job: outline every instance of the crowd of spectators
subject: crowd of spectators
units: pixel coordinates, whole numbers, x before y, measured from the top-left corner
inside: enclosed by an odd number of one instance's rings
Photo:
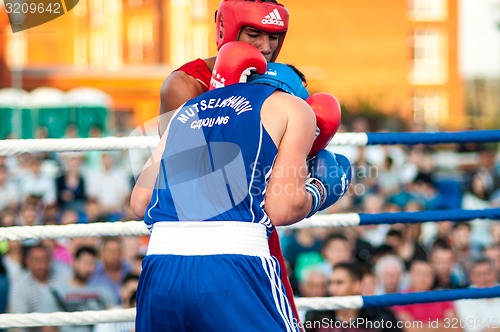
[[[500,281],[500,222],[482,219],[465,222],[437,222],[337,228],[314,228],[295,230],[281,228],[279,232],[295,295],[299,297],[365,295],[474,287],[491,287]],[[135,290],[147,244],[147,237],[107,237],[103,238],[81,238],[33,241],[0,241],[0,312],[24,313],[134,307],[135,303]],[[454,156],[467,155],[467,163],[458,164],[456,168],[443,170],[436,162],[438,151],[422,146],[405,147],[386,146],[382,147],[338,147],[333,151],[347,155],[353,163],[353,179],[348,193],[336,204],[324,213],[357,213],[408,212],[451,208],[480,209],[500,206],[500,170],[497,163],[496,149],[488,146],[446,147],[454,150]],[[134,180],[127,152],[82,152],[24,154],[0,158],[0,227],[107,222],[136,219],[127,204]],[[466,319],[470,317],[500,321],[500,299],[440,303],[425,307],[419,305],[395,307],[376,310],[301,313],[307,331],[338,331],[334,328],[313,325],[325,318],[340,320],[362,317],[406,322],[436,320],[442,325],[445,317]],[[132,331],[129,323],[64,328],[50,327],[26,329],[32,331]],[[466,326],[463,331],[480,331]],[[406,326],[403,331],[413,331]]]
[[[422,223],[328,228],[309,228],[294,230],[280,229],[284,255],[289,265],[289,274],[296,297],[314,297],[360,295],[376,295],[474,287],[494,287],[500,282],[500,220],[477,219],[464,222],[447,221]],[[359,213],[410,212],[449,209],[483,209],[500,207],[500,170],[495,146],[476,145],[452,146],[432,148],[420,145],[409,147],[394,146],[348,147],[334,147],[334,151],[348,155],[353,165],[353,178],[348,194],[324,213]],[[301,312],[306,331],[455,331],[500,331],[500,299],[467,300],[398,306],[377,310],[350,310]],[[388,320],[394,322],[392,330],[379,324],[377,329],[361,322]],[[441,154],[457,161],[454,167],[449,168],[450,160],[440,165],[437,161]],[[334,322],[353,320],[360,318],[355,325],[341,325]],[[401,329],[396,328],[396,322],[400,322]]]
[[[141,270],[141,264],[147,248],[147,237],[104,237],[78,238],[47,240],[0,241],[0,313],[10,312],[15,313],[96,310],[134,307],[136,287]],[[61,153],[20,154],[15,156],[0,156],[0,227],[47,225],[62,225],[99,222],[110,222],[137,219],[131,212],[128,206],[133,180],[128,153],[91,151],[84,153],[69,152]],[[99,324],[93,326],[76,326],[27,328],[20,331],[37,331],[126,332],[133,331],[133,323]]]

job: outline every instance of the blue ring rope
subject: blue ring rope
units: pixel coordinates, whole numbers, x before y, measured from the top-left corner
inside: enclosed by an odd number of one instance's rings
[[[400,293],[380,295],[362,296],[363,300],[363,308],[378,307],[388,307],[396,305],[404,305],[418,303],[426,303],[448,301],[452,301],[462,299],[467,299],[490,298],[500,297],[500,286],[494,286],[496,287],[484,288],[471,288],[455,290],[438,290],[422,292],[408,293]]]
[[[436,144],[450,143],[487,142],[496,142],[500,141],[500,130],[479,130],[477,131],[438,132],[412,133],[367,133],[368,139],[367,145],[395,145]]]
[[[436,210],[413,212],[400,212],[388,213],[366,214],[360,213],[360,225],[396,224],[401,223],[421,223],[428,222],[451,221],[456,222],[467,221],[475,219],[495,219],[500,220],[500,208],[491,208],[493,209],[471,210],[454,209],[444,210]]]

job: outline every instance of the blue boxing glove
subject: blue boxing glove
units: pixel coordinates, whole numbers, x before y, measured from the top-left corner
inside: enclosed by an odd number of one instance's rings
[[[313,203],[311,210],[307,217],[308,218],[313,215],[318,211],[322,211],[335,203],[346,193],[350,183],[352,174],[350,161],[343,155],[332,153],[326,150],[320,150],[315,157],[308,162],[308,166],[310,175],[306,182],[306,190],[312,195]]]

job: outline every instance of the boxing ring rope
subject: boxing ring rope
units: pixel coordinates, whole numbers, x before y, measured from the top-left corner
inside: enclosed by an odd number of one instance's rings
[[[9,314],[0,314],[0,328],[17,328],[26,327],[49,326],[78,325],[91,325],[99,323],[113,323],[135,321],[136,308],[131,308],[129,309],[115,309],[95,311],[62,312],[44,313]]]
[[[296,305],[298,310],[325,310],[356,309],[376,307],[389,307],[397,305],[404,305],[418,303],[425,303],[468,299],[491,298],[500,297],[500,286],[486,288],[474,288],[454,290],[443,290],[409,293],[398,293],[381,295],[314,298],[296,298]],[[128,309],[118,309],[99,311],[63,312],[59,312],[43,314],[39,313],[19,314],[0,314],[0,328],[24,327],[47,326],[74,325],[86,325],[100,323],[123,322],[130,322],[135,320],[135,308]]]
[[[413,293],[401,293],[381,295],[314,298],[296,298],[296,305],[299,310],[329,310],[365,308],[456,300],[500,297],[500,286],[488,288],[477,288],[454,290],[443,290]],[[335,227],[365,225],[451,221],[457,222],[475,219],[500,219],[500,209],[487,209],[483,210],[446,210],[368,214],[349,213],[345,214],[318,215],[285,228],[292,229],[319,227]],[[137,136],[125,137],[88,138],[82,139],[48,139],[4,140],[0,141],[0,155],[9,155],[27,152],[61,152],[65,151],[120,150],[154,148],[158,143],[159,137]],[[125,222],[37,226],[17,226],[0,228],[0,240],[47,239],[104,236],[129,236],[146,235],[150,233],[142,221],[123,221]],[[470,131],[435,133],[338,133],[329,145],[349,145],[353,146],[398,144],[404,145],[478,142],[500,142],[500,130],[486,130],[482,131]],[[100,323],[135,321],[135,308],[98,311],[12,314],[0,314],[0,328],[73,325],[86,325]]]
[[[466,143],[475,142],[477,143],[496,142],[500,141],[500,130],[479,130],[477,131],[440,132],[407,133],[367,133],[368,140],[367,145],[408,145],[425,144],[429,145],[434,144],[457,143]]]
[[[140,149],[153,148],[159,143],[159,136],[130,136],[125,137],[83,138],[39,139],[20,139],[4,140],[0,141],[0,155],[9,155],[28,152],[61,152],[66,151],[117,150]],[[330,145],[347,145],[354,146],[377,145],[392,145],[397,144],[402,145],[460,143],[471,142],[483,143],[488,142],[496,142],[500,141],[500,130],[483,130],[481,131],[437,132],[411,133],[337,133],[332,140]]]
[[[323,227],[347,227],[352,226],[409,223],[440,222],[445,221],[458,222],[476,219],[500,219],[500,207],[480,210],[438,210],[411,212],[402,212],[367,214],[358,213],[316,215],[292,225],[281,227],[287,229],[297,229]],[[116,222],[99,222],[87,224],[54,225],[38,226],[13,226],[0,228],[0,240],[50,239],[107,236],[132,236],[149,235],[149,231],[143,221],[120,221]]]

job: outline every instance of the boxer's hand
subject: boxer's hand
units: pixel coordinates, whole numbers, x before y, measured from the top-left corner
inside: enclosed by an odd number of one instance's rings
[[[234,41],[223,45],[219,51],[214,67],[210,84],[210,90],[232,84],[246,82],[249,75],[254,71],[260,74],[265,74],[267,67],[267,63],[263,54],[255,47],[245,42]]]
[[[325,149],[339,128],[341,119],[341,108],[337,99],[332,95],[325,93],[316,93],[307,98],[306,101],[311,107],[316,114],[317,126],[317,136],[313,144],[310,152],[308,158],[315,156],[320,150]]]
[[[317,212],[325,209],[337,202],[346,192],[350,183],[351,177],[351,165],[348,159],[342,155],[332,153],[326,150],[320,150],[308,163],[310,177],[306,182],[306,190],[313,196],[313,204],[310,212],[307,217],[308,218]]]

